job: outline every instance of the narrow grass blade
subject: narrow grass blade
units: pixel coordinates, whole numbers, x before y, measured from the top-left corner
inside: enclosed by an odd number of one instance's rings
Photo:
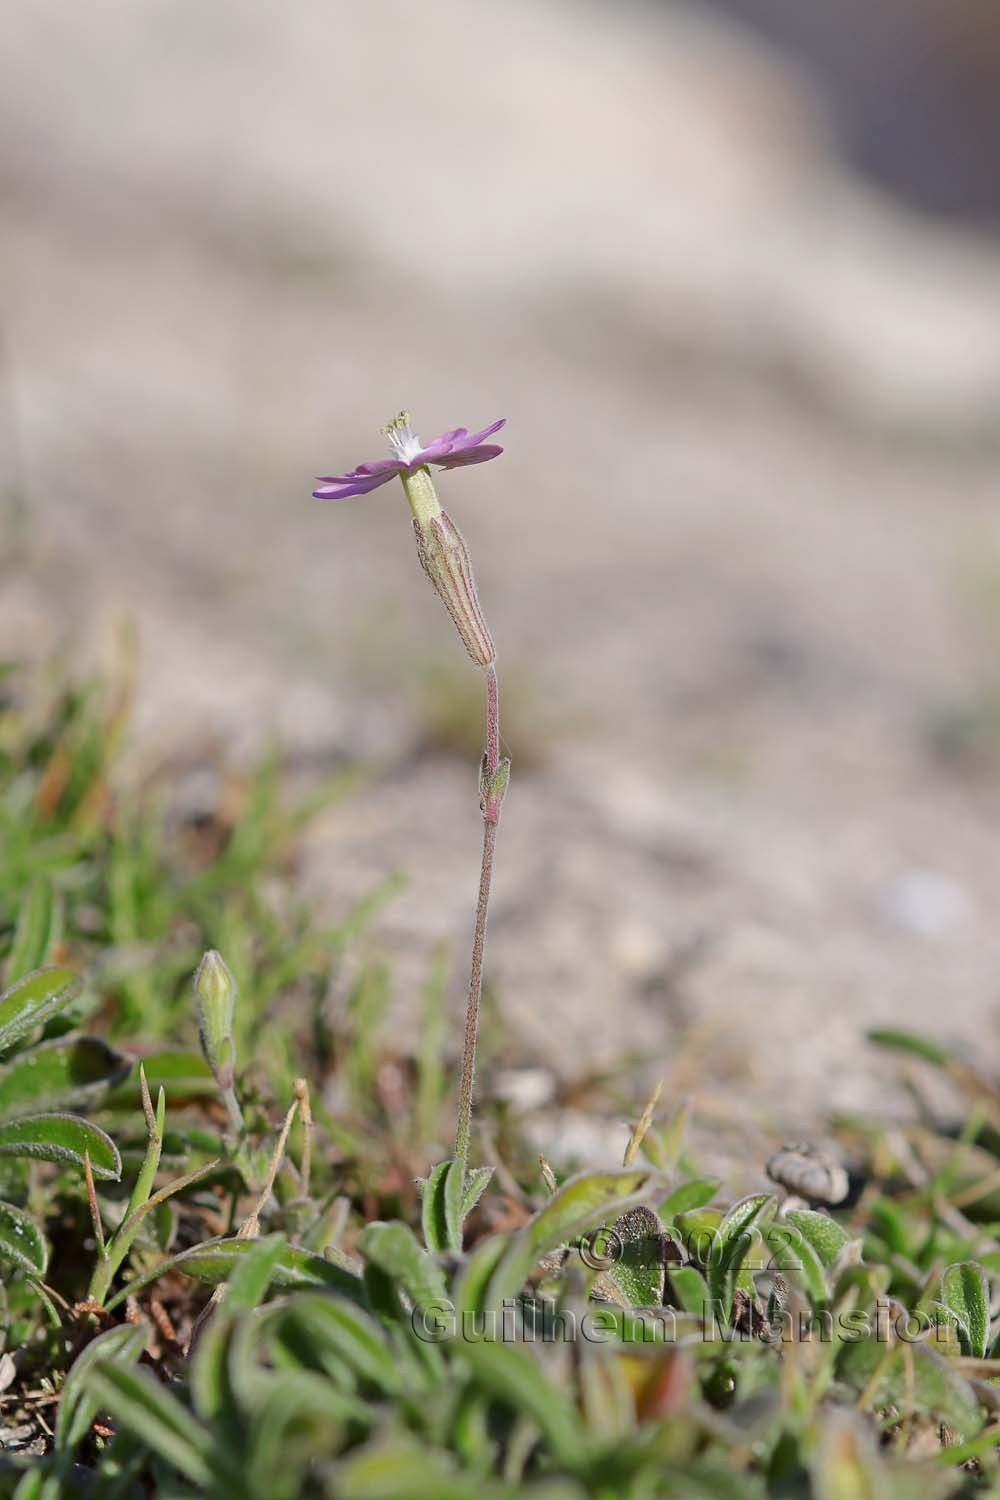
[[[27,976],[45,963],[60,935],[62,926],[61,908],[51,879],[40,877],[31,883],[21,904],[6,972],[8,983],[13,983]]]

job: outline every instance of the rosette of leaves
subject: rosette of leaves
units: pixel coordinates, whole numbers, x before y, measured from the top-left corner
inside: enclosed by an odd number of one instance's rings
[[[993,1453],[978,1391],[954,1362],[922,1344],[888,1343],[874,1335],[889,1272],[862,1264],[845,1230],[830,1217],[801,1211],[776,1219],[772,1197],[754,1194],[723,1213],[707,1208],[715,1183],[684,1182],[665,1199],[647,1172],[627,1171],[569,1178],[517,1228],[467,1245],[463,1220],[486,1179],[446,1162],[430,1173],[423,1190],[423,1240],[404,1222],[369,1222],[353,1239],[352,1252],[313,1253],[276,1232],[257,1239],[229,1236],[189,1248],[115,1294],[109,1312],[168,1269],[226,1289],[200,1326],[183,1378],[168,1381],[140,1364],[136,1331],[123,1324],[94,1340],[67,1375],[52,1450],[17,1491],[17,1500],[55,1500],[67,1493],[121,1493],[115,1485],[222,1500],[590,1500],[613,1496],[741,1500],[795,1494],[908,1497],[949,1494],[941,1464]],[[763,1258],[779,1267],[790,1301],[834,1311],[832,1334],[782,1358],[765,1339],[734,1337],[731,1325]],[[937,1299],[973,1354],[984,1350],[989,1311],[980,1267],[953,1265],[942,1276]],[[789,1363],[807,1351],[796,1371],[796,1400],[782,1399]],[[77,1491],[64,1487],[88,1459],[97,1469]],[[96,1450],[83,1442],[98,1413],[106,1443]],[[886,1421],[897,1424],[893,1445],[877,1442]],[[705,1297],[721,1315],[705,1326]]]
[[[37,1217],[25,1206],[32,1194],[28,1164],[39,1161],[60,1164],[84,1172],[88,1161],[95,1180],[114,1180],[121,1175],[121,1160],[117,1147],[105,1131],[72,1111],[98,1102],[114,1080],[126,1072],[128,1064],[100,1039],[58,1031],[62,1014],[81,988],[77,975],[63,967],[45,967],[18,977],[0,996],[0,1257],[33,1278],[45,1275],[49,1250]]]

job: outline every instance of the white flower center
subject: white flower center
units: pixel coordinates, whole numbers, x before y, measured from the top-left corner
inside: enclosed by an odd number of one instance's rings
[[[395,458],[406,464],[412,463],[419,455],[422,450],[421,439],[411,431],[409,413],[400,413],[393,423],[389,424],[385,430],[391,452]]]

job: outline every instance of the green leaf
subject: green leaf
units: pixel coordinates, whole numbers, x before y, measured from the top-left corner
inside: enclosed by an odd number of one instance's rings
[[[707,1318],[710,1310],[710,1294],[708,1285],[702,1273],[695,1266],[671,1266],[669,1273],[669,1281],[672,1292],[672,1301],[683,1311],[698,1317]]]
[[[457,1253],[461,1252],[463,1245],[463,1202],[465,1186],[464,1171],[464,1162],[453,1160],[443,1178],[443,1205],[446,1228],[446,1248]]]
[[[460,1473],[449,1456],[438,1450],[422,1447],[414,1442],[398,1439],[389,1443],[380,1442],[378,1446],[359,1450],[336,1468],[330,1495],[336,1494],[338,1500],[490,1500],[513,1494],[505,1488],[501,1491],[478,1476]]]
[[[771,1252],[770,1266],[784,1273],[795,1272],[813,1303],[823,1305],[829,1298],[830,1290],[823,1263],[810,1242],[801,1231],[791,1224],[781,1222],[769,1225],[765,1232],[766,1243]]]
[[[952,1309],[939,1301],[930,1300],[921,1304],[921,1310],[925,1312],[936,1326],[935,1341],[938,1352],[944,1352],[940,1335],[942,1330],[953,1330],[953,1354],[969,1353],[969,1343],[966,1331]]]
[[[912,1251],[910,1227],[897,1205],[887,1198],[881,1196],[873,1202],[870,1209],[870,1218],[873,1228],[884,1241],[890,1251],[900,1255],[910,1256]]]
[[[416,1183],[420,1194],[420,1228],[428,1251],[438,1257],[448,1244],[448,1228],[444,1215],[444,1180],[451,1165],[450,1161],[441,1161],[427,1173],[426,1181]]]
[[[150,1092],[155,1095],[159,1088],[163,1087],[173,1106],[198,1098],[215,1097],[217,1090],[214,1078],[206,1062],[199,1054],[166,1050],[145,1056],[141,1059]],[[137,1060],[130,1074],[111,1091],[107,1101],[108,1108],[131,1110],[141,1108],[141,1092],[139,1080],[139,1065]]]
[[[516,1296],[539,1258],[547,1252],[590,1230],[600,1227],[638,1202],[648,1191],[650,1173],[643,1171],[630,1170],[618,1172],[577,1176],[566,1181],[559,1190],[512,1239],[491,1280],[488,1296],[489,1305],[500,1306],[507,1297]]]
[[[605,1304],[590,1308],[591,1327],[603,1341],[605,1333],[609,1333],[632,1352],[649,1346],[685,1342],[692,1344],[697,1342],[707,1348],[709,1343],[708,1331],[702,1324],[702,1302],[695,1316],[685,1310],[675,1311],[672,1305],[664,1308],[627,1309]],[[707,1299],[707,1289],[702,1281],[703,1288]]]
[[[454,1163],[449,1160],[436,1165],[431,1171],[423,1187],[421,1207],[422,1229],[425,1245],[433,1253],[440,1253],[448,1248],[448,1229],[446,1213],[444,1188],[446,1180]]]
[[[495,1235],[480,1242],[466,1260],[455,1281],[454,1298],[459,1327],[463,1326],[463,1320],[478,1320],[484,1312],[490,1280],[507,1248],[507,1239],[502,1235]]]
[[[795,1227],[815,1252],[824,1268],[829,1269],[840,1259],[847,1246],[857,1242],[852,1241],[850,1235],[829,1215],[811,1210],[789,1210],[784,1220]]]
[[[399,1395],[403,1385],[399,1361],[389,1347],[379,1325],[363,1310],[337,1297],[316,1293],[301,1293],[290,1300],[278,1326],[278,1335],[303,1363],[317,1365],[337,1380],[348,1369],[357,1381],[391,1396]]]
[[[286,1237],[280,1233],[275,1233],[250,1242],[252,1247],[234,1268],[228,1279],[225,1305],[229,1312],[252,1311],[262,1303],[288,1249]]]
[[[213,1478],[211,1455],[215,1446],[209,1433],[186,1408],[145,1369],[130,1369],[107,1360],[98,1362],[90,1374],[89,1390],[101,1408],[108,1410],[116,1424],[132,1434],[197,1487],[208,1487]]]
[[[606,1273],[633,1307],[661,1306],[663,1302],[666,1270],[666,1240],[660,1220],[650,1209],[640,1206],[627,1211],[616,1219],[613,1226],[613,1235],[617,1237],[620,1253]]]
[[[254,1241],[234,1236],[207,1241],[166,1259],[153,1269],[132,1281],[107,1301],[106,1310],[110,1311],[122,1301],[169,1272],[177,1270],[195,1279],[214,1284],[227,1281],[242,1260],[253,1251]],[[283,1290],[324,1287],[340,1292],[355,1301],[364,1300],[360,1278],[343,1264],[311,1253],[293,1245],[286,1245],[272,1277],[272,1284]]]
[[[869,1042],[883,1049],[902,1052],[939,1066],[946,1066],[952,1059],[948,1050],[922,1036],[899,1029],[889,1028],[874,1028],[865,1033]]]
[[[39,876],[31,883],[20,907],[17,924],[7,965],[6,977],[9,985],[23,978],[44,964],[61,933],[61,911],[52,881]]]
[[[540,1429],[558,1462],[571,1469],[580,1467],[586,1444],[586,1434],[569,1396],[549,1383],[536,1359],[523,1348],[511,1344],[484,1341],[463,1344],[462,1359],[469,1366],[475,1379],[490,1395],[530,1418]]]
[[[754,1236],[768,1220],[776,1208],[776,1199],[770,1194],[756,1194],[739,1201],[724,1215],[717,1229],[708,1268],[708,1280],[713,1297],[720,1303],[724,1319],[728,1319],[731,1313],[733,1291],[738,1272],[752,1245]]]
[[[492,1179],[494,1169],[490,1167],[482,1167],[471,1170],[465,1183],[461,1210],[462,1222],[470,1215],[483,1195]]]
[[[22,1210],[9,1203],[0,1201],[0,1256],[16,1264],[20,1269],[33,1275],[44,1276],[48,1261],[48,1247],[41,1230],[35,1221]]]
[[[837,1375],[853,1390],[866,1392],[869,1406],[874,1410],[896,1406],[902,1415],[912,1411],[928,1414],[954,1428],[963,1439],[973,1436],[982,1426],[980,1406],[972,1387],[926,1342],[907,1343],[890,1352],[884,1341],[875,1337],[841,1344],[837,1360]]]
[[[34,1046],[20,1054],[0,1070],[0,1122],[36,1112],[42,1105],[48,1110],[99,1104],[111,1085],[127,1071],[129,1064],[102,1040],[92,1037],[78,1037],[71,1039],[60,1038]]]
[[[25,1034],[41,1026],[68,1004],[80,990],[80,980],[76,974],[65,968],[51,967],[38,970],[17,982],[0,995],[0,1053],[4,1052]]]
[[[890,1267],[883,1264],[877,1265],[855,1264],[844,1266],[839,1272],[834,1290],[834,1297],[839,1311],[868,1310],[887,1293],[892,1275]]]
[[[242,1356],[246,1353],[245,1366],[252,1369],[253,1359],[244,1339],[236,1349],[232,1349],[234,1328],[240,1315],[254,1310],[265,1296],[286,1243],[283,1234],[277,1234],[251,1242],[251,1248],[230,1276],[224,1302],[215,1308],[201,1332],[190,1371],[190,1383],[193,1403],[200,1416],[209,1420],[235,1408],[237,1403],[233,1393],[232,1369],[243,1367]],[[244,1328],[241,1332],[252,1333],[252,1329]]]
[[[428,1253],[422,1249],[410,1228],[401,1222],[375,1222],[365,1227],[358,1239],[358,1248],[368,1261],[405,1292],[415,1306],[422,1307],[447,1301],[446,1285],[440,1268]]]
[[[434,1254],[446,1251],[460,1252],[463,1244],[462,1224],[484,1192],[492,1176],[492,1168],[477,1168],[463,1181],[462,1166],[454,1160],[438,1164],[433,1168],[424,1186],[422,1198],[422,1227],[425,1244]]]
[[[72,1163],[83,1168],[85,1155],[89,1153],[94,1178],[116,1181],[121,1175],[121,1161],[117,1148],[109,1136],[97,1126],[74,1115],[55,1113],[25,1117],[0,1125],[0,1154]]]
[[[939,1299],[953,1314],[957,1321],[965,1353],[978,1358],[985,1357],[989,1343],[989,1287],[985,1270],[976,1262],[970,1261],[951,1265],[943,1273]]]
[[[374,1420],[375,1410],[335,1390],[328,1379],[304,1370],[285,1370],[270,1376],[260,1389],[254,1412],[251,1436],[252,1447],[245,1462],[253,1480],[253,1493],[268,1500],[300,1500],[301,1495],[322,1493],[309,1484],[309,1472],[325,1459],[332,1458],[344,1445],[341,1431],[347,1422],[369,1428]]]
[[[98,1405],[89,1388],[89,1377],[96,1363],[103,1360],[110,1360],[118,1364],[131,1365],[139,1360],[145,1345],[148,1330],[143,1326],[124,1324],[112,1328],[94,1338],[75,1360],[67,1375],[61,1391],[55,1433],[55,1447],[60,1453],[71,1453],[86,1435],[98,1410]]]
[[[676,1187],[659,1206],[658,1212],[661,1219],[667,1224],[678,1214],[705,1207],[715,1197],[721,1186],[720,1180],[715,1178],[692,1179]]]

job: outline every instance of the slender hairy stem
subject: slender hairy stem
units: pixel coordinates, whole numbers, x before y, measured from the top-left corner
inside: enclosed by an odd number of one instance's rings
[[[478,1030],[488,909],[496,839],[502,797],[501,793],[485,793],[482,800],[484,827],[483,852],[473,945],[455,1150],[455,1159],[461,1162],[463,1175],[468,1158]],[[486,788],[498,772],[500,764],[499,699],[495,665],[490,664],[487,671],[486,746],[483,783]]]

